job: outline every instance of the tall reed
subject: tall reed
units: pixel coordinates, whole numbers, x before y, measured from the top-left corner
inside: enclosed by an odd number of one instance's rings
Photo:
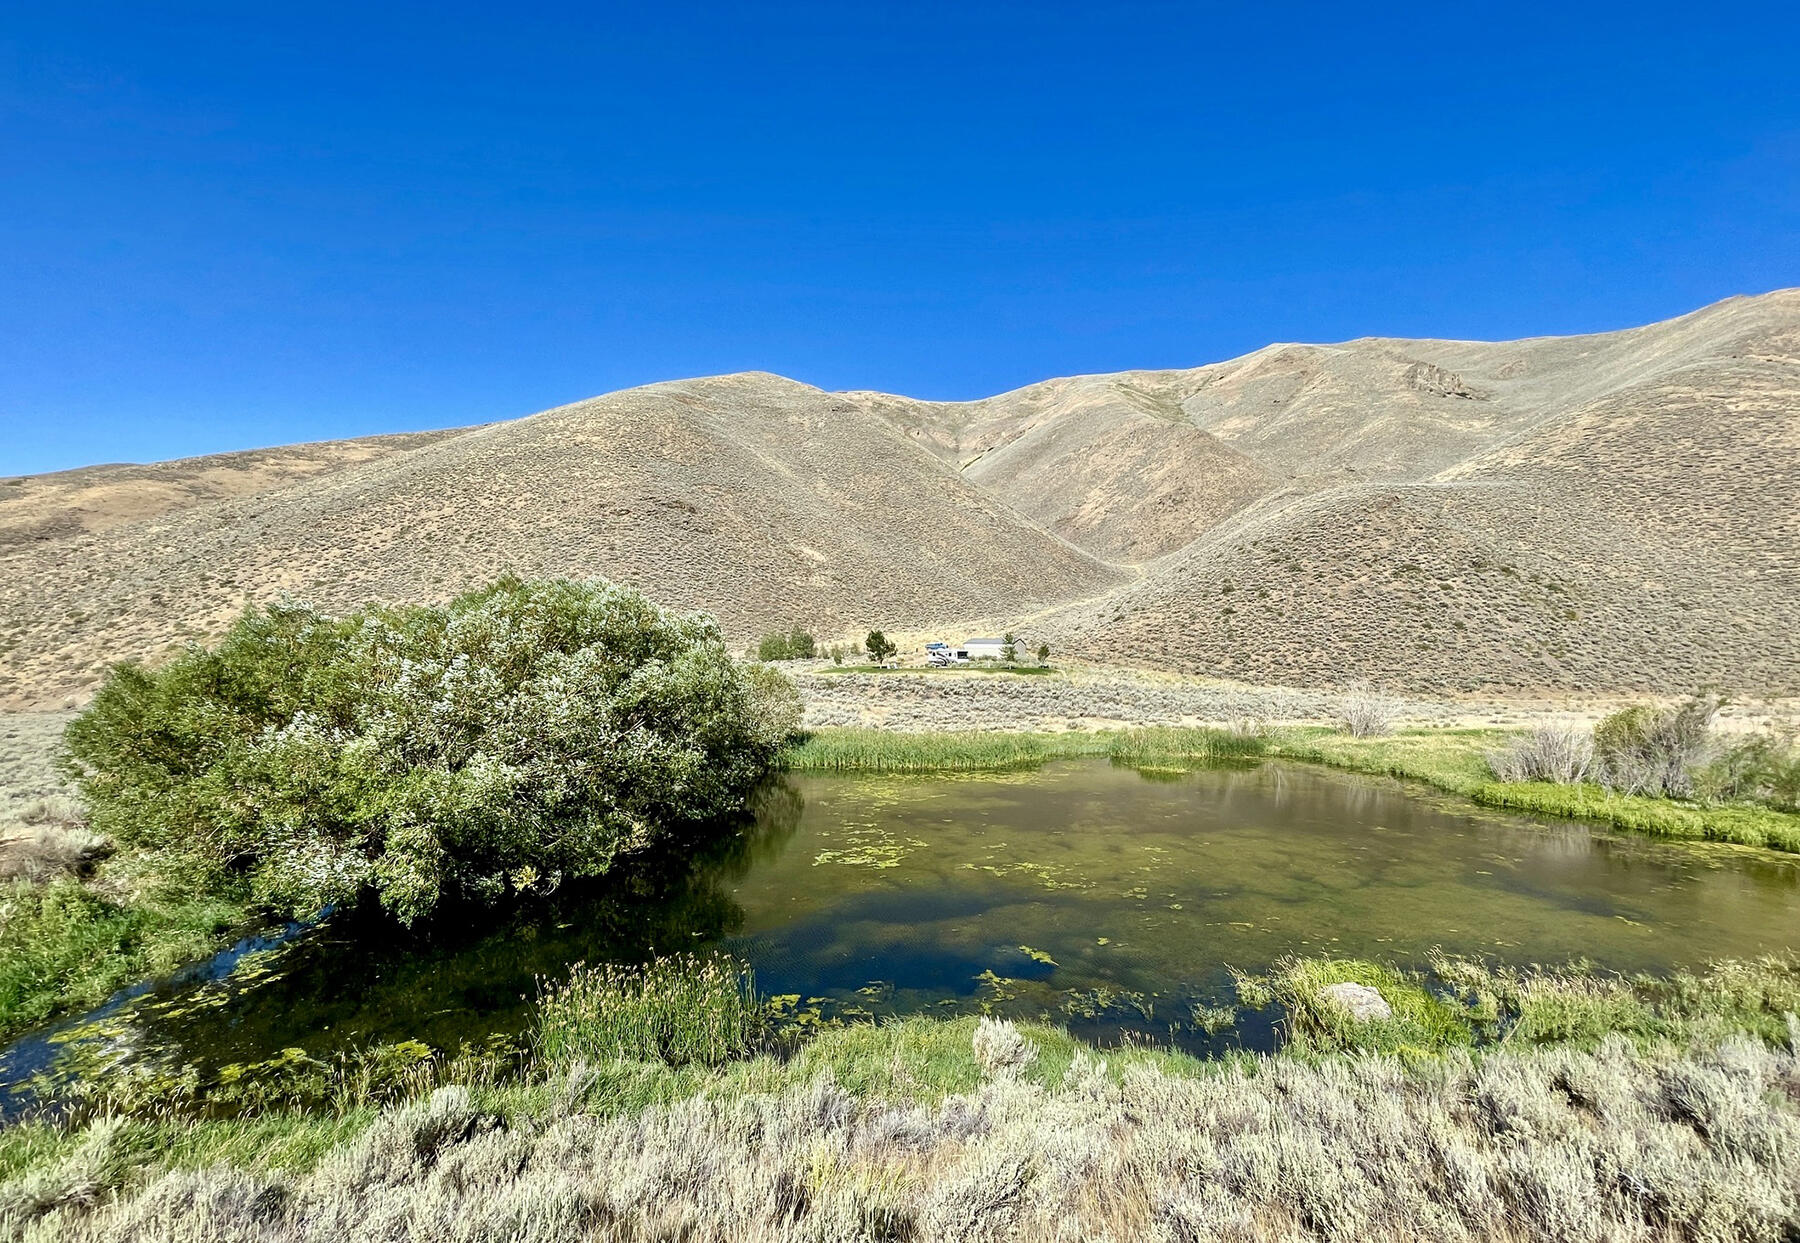
[[[538,1060],[547,1068],[564,1067],[576,1061],[660,1061],[672,1066],[695,1064],[715,1066],[753,1052],[764,1032],[764,1012],[755,995],[753,974],[747,965],[729,957],[677,954],[640,965],[602,963],[575,965],[566,981],[556,985],[541,981],[534,1046]]]
[[[1213,761],[1249,759],[1262,756],[1268,748],[1264,738],[1251,733],[1215,728],[1162,727],[1122,731],[1108,735],[1108,754],[1114,761],[1125,764],[1152,764],[1168,761]]]
[[[787,753],[787,765],[794,770],[918,772],[1033,768],[1053,759],[1107,756],[1121,763],[1145,765],[1169,761],[1207,761],[1251,758],[1262,755],[1267,747],[1262,737],[1223,729],[1166,727],[1133,730],[1053,733],[974,731],[907,733],[870,729],[832,729],[816,731]]]

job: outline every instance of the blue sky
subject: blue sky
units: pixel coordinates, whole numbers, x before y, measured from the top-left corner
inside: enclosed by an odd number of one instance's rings
[[[1276,340],[1333,340],[1368,334],[1503,337],[1623,327],[1800,281],[1800,14],[1794,6],[1569,5],[1555,7],[1128,4],[355,5],[10,5],[0,23],[0,475],[510,417],[638,382],[743,369],[772,370],[829,388],[878,388],[935,398],[973,398],[1053,375],[1213,362]]]

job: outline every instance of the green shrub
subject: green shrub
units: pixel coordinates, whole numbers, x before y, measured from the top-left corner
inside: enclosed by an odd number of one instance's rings
[[[1605,717],[1594,729],[1594,764],[1601,784],[1624,793],[1686,797],[1693,793],[1694,773],[1708,762],[1712,745],[1711,723],[1724,701],[1716,695],[1700,694],[1671,709],[1636,704]]]
[[[818,652],[815,637],[798,626],[789,631],[765,634],[759,641],[756,659],[767,662],[796,659],[813,659]]]
[[[872,630],[865,638],[864,647],[874,663],[881,664],[898,652],[898,647],[879,630]]]
[[[507,579],[438,608],[370,606],[339,620],[289,602],[247,612],[214,649],[192,646],[164,668],[119,665],[66,735],[72,771],[98,831],[176,862],[201,886],[246,885],[260,905],[299,915],[370,892],[404,922],[423,916],[450,894],[482,900],[606,872],[621,854],[737,808],[770,766],[795,721],[786,680],[735,665],[710,618],[665,612],[636,592],[607,583]]]
[[[1800,812],[1800,750],[1791,734],[1756,734],[1744,738],[1722,749],[1714,760],[1693,774],[1695,795],[1709,801],[1758,801],[1783,811]]]
[[[672,1066],[692,1064],[716,1065],[751,1054],[764,1032],[764,1013],[755,997],[753,976],[746,965],[728,958],[679,954],[638,966],[610,964],[577,964],[563,984],[542,989],[534,1043],[538,1058],[547,1067],[566,1067],[577,1061],[660,1061]]]

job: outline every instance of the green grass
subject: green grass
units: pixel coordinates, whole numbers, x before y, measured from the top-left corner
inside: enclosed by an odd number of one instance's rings
[[[1131,766],[1241,759],[1262,755],[1265,745],[1260,739],[1243,737],[1221,730],[1172,727],[1122,731],[1047,733],[984,731],[905,733],[872,729],[821,729],[787,752],[787,767],[799,771],[925,772],[1032,768],[1057,758],[1106,757]]]
[[[1361,739],[1319,729],[1285,730],[1270,749],[1273,754],[1360,772],[1419,780],[1490,807],[1554,817],[1594,821],[1616,829],[1671,839],[1720,842],[1800,853],[1800,816],[1752,804],[1704,805],[1659,797],[1618,794],[1590,784],[1504,783],[1495,780],[1484,756],[1504,746],[1511,734],[1497,729],[1409,730],[1388,737]]]
[[[1269,748],[1272,754],[1358,772],[1420,780],[1444,790],[1467,796],[1480,786],[1494,780],[1484,755],[1502,746],[1508,735],[1499,729],[1409,730],[1383,737],[1360,738],[1318,727],[1282,729]]]
[[[1595,820],[1618,829],[1672,839],[1723,842],[1787,852],[1800,852],[1800,816],[1754,805],[1707,806],[1664,798],[1618,794],[1590,784],[1570,785],[1536,782],[1504,783],[1489,781],[1470,791],[1470,797],[1483,805],[1544,815]]]
[[[577,964],[565,982],[542,990],[534,1043],[538,1058],[548,1067],[565,1067],[577,1061],[659,1061],[672,1066],[715,1065],[746,1056],[762,1037],[766,1025],[749,968],[733,960],[684,954],[658,959],[645,965]]]
[[[1436,1051],[1471,1044],[1474,1029],[1464,1008],[1433,995],[1416,978],[1389,965],[1354,959],[1289,958],[1278,963],[1266,976],[1256,980],[1239,978],[1240,996],[1272,999],[1284,1009],[1287,1045],[1298,1051],[1370,1051],[1407,1054]],[[1336,983],[1355,983],[1375,989],[1393,1011],[1389,1019],[1357,1021],[1340,1005],[1326,997],[1323,991]]]
[[[216,898],[148,900],[132,906],[113,903],[70,878],[41,886],[17,881],[0,893],[0,1037],[10,1037],[67,1012],[99,1004],[119,988],[203,958],[221,948],[230,930],[242,926],[244,910],[231,902]]]
[[[1032,768],[1052,759],[1107,754],[1105,736],[1087,733],[1060,734],[986,731],[907,733],[861,728],[834,728],[815,731],[787,753],[786,765],[796,771],[859,771],[914,772]]]

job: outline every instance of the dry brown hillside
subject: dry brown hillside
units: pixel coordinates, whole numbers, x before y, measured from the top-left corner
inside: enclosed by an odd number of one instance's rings
[[[1493,344],[1369,342],[1342,347],[1385,359],[1411,356],[1458,378],[1481,397],[1444,398],[1494,410],[1471,452],[1475,416],[1447,417],[1436,440],[1414,402],[1384,402],[1356,429],[1332,383],[1325,413],[1277,407],[1266,423],[1318,429],[1318,460],[1370,481],[1323,486],[1297,459],[1291,495],[1271,497],[1153,568],[1145,579],[1099,605],[1064,610],[1049,625],[1066,646],[1092,652],[1125,650],[1150,663],[1215,670],[1244,678],[1320,682],[1361,674],[1399,686],[1452,689],[1676,690],[1711,683],[1744,693],[1793,692],[1800,680],[1800,292],[1728,302],[1670,324],[1600,337]],[[1267,428],[1245,415],[1213,422],[1235,446],[1274,465]],[[1304,385],[1287,406],[1304,404]]]
[[[289,590],[337,607],[368,599],[436,599],[502,571],[615,576],[673,605],[712,609],[736,638],[798,621],[832,633],[875,626],[908,631],[979,617],[1093,658],[1313,685],[1366,677],[1413,690],[1683,690],[1708,681],[1742,692],[1800,692],[1800,290],[1723,302],[1677,320],[1619,333],[1501,343],[1367,339],[1327,346],[1277,345],[1210,367],[1054,380],[978,402],[938,403],[864,392],[833,394],[762,373],[653,385],[482,428],[136,467],[110,467],[0,483],[0,704],[39,707],[82,697],[106,662],[215,632],[246,602]]]
[[[103,530],[216,500],[260,494],[471,430],[457,429],[313,443],[147,464],[107,464],[41,475],[0,478],[0,549]]]
[[[710,608],[739,637],[802,620],[826,628],[955,618],[1092,596],[1129,577],[1034,526],[882,420],[831,394],[771,375],[746,375],[648,386],[468,432],[273,491],[194,505],[108,530],[0,551],[0,702],[53,703],[84,693],[106,659],[153,655],[180,638],[215,632],[247,601],[288,591],[337,608],[368,599],[435,600],[509,570],[531,575],[605,576],[632,583],[671,607]]]

